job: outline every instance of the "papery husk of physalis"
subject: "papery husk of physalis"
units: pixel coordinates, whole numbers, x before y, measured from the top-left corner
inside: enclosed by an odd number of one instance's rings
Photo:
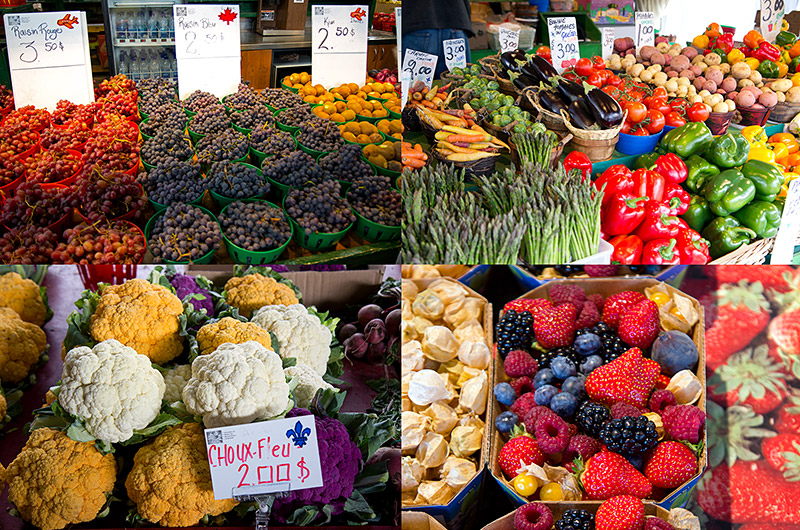
[[[403,491],[401,495],[401,501],[403,506],[410,506],[414,505],[416,500],[417,494],[417,488],[407,491]]]
[[[409,375],[413,372],[424,369],[425,358],[421,343],[415,339],[402,345],[401,352],[401,373],[404,375]]]
[[[645,294],[649,299],[652,294],[659,293],[663,293],[670,297],[669,301],[659,307],[659,315],[661,328],[664,330],[677,330],[688,334],[692,328],[699,320],[699,313],[695,308],[691,300],[682,294],[674,292],[670,292],[664,284],[658,284],[645,289]],[[672,313],[673,308],[675,307],[680,316]]]
[[[420,338],[424,337],[425,330],[435,325],[432,321],[426,318],[419,316],[414,316],[411,321],[411,322]]]
[[[404,411],[411,411],[413,406],[415,406],[408,397],[407,394],[401,394],[401,410]]]
[[[480,415],[486,410],[488,386],[488,377],[485,371],[481,371],[480,375],[472,378],[462,386],[459,396],[459,407],[465,411],[470,411]]]
[[[441,477],[452,489],[459,490],[464,486],[477,474],[476,463],[470,460],[451,455],[445,462],[441,471]]]
[[[436,481],[424,481],[419,487],[417,491],[417,496],[413,504],[424,505],[422,504],[441,505],[446,504],[456,495],[456,490],[452,489],[446,482],[442,480]]]
[[[682,508],[672,508],[669,513],[668,522],[672,525],[675,530],[700,530],[702,527],[699,518],[694,513]]]
[[[404,265],[402,276],[411,279],[418,279],[437,278],[441,277],[441,274],[437,267],[433,265]]]
[[[564,468],[559,466],[555,467],[545,463],[543,467],[548,477],[549,482],[557,482],[561,487],[564,501],[577,501],[582,499],[582,495],[576,479],[575,475]]]
[[[483,373],[485,373],[484,370],[468,367],[465,366],[460,375],[459,378],[455,384],[456,387],[459,388],[463,387],[466,383],[468,381],[475,377],[479,376]]]
[[[426,289],[418,294],[412,304],[412,310],[415,315],[423,317],[429,320],[435,321],[440,320],[444,312],[445,306],[436,292]]]
[[[444,322],[454,329],[464,322],[471,319],[480,320],[485,304],[483,300],[473,297],[464,297],[446,306],[443,318]]]
[[[663,424],[661,417],[658,413],[652,412],[648,412],[643,414],[646,417],[652,422],[654,423],[658,436],[658,440],[664,439],[665,432]]]
[[[425,369],[413,373],[409,381],[407,394],[410,400],[416,405],[425,406],[437,401],[448,400],[452,398],[452,393],[448,388],[444,379],[436,371]]]
[[[448,279],[443,279],[441,280],[437,280],[429,284],[427,290],[436,293],[444,304],[447,306],[458,303],[469,294],[466,288],[459,282]]]
[[[408,308],[410,312],[410,302],[413,302],[419,292],[419,288],[413,280],[409,279],[403,279],[401,285],[401,295],[403,299],[403,308],[405,311],[405,304],[407,299],[409,303]]]
[[[526,474],[536,479],[538,484],[537,488],[541,487],[546,484],[550,482],[550,480],[544,468],[535,463],[530,463],[522,466],[515,471],[519,474]]]
[[[424,438],[429,426],[430,418],[421,414],[408,410],[401,412],[401,449],[403,453],[408,453],[415,452],[417,448]]]
[[[408,320],[404,319],[401,322],[401,340],[403,344],[416,340],[420,338],[418,333],[416,329],[413,324],[412,319]]]
[[[456,384],[460,377],[466,366],[455,358],[451,360],[440,364],[436,371],[440,374],[446,374],[448,378],[448,381],[456,387],[460,387],[461,386]]]
[[[457,353],[458,360],[470,367],[483,370],[487,369],[491,360],[491,351],[484,341],[463,341],[460,346]]]
[[[450,449],[446,439],[441,435],[431,432],[427,432],[418,446],[416,452],[416,459],[426,468],[431,468],[441,466],[450,454]]]
[[[403,456],[401,462],[402,492],[411,491],[416,491],[419,485],[422,481],[425,474],[425,467],[414,458],[410,456]]]
[[[425,329],[422,340],[423,351],[427,357],[438,362],[443,363],[451,360],[456,357],[460,343],[450,329],[444,326],[432,326]]]
[[[465,341],[471,341],[476,342],[485,341],[485,334],[481,323],[475,319],[471,319],[464,322],[455,329],[453,333],[459,344]]]
[[[697,402],[701,398],[703,391],[703,386],[696,374],[687,369],[679,372],[672,376],[666,388],[675,395],[677,403],[681,405],[691,405]]]
[[[485,427],[485,422],[479,417],[473,413],[468,413],[460,417],[459,424],[461,426],[473,426],[483,430]]]
[[[446,404],[439,402],[432,404],[421,413],[430,418],[429,431],[439,434],[446,437],[450,435],[451,432],[458,422],[458,416],[452,408]]]
[[[453,454],[458,457],[463,458],[469,457],[481,449],[483,437],[483,429],[473,426],[457,426],[452,431],[450,437],[450,448]]]

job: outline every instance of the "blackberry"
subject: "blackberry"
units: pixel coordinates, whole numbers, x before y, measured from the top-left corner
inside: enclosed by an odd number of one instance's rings
[[[341,133],[338,128],[332,121],[314,117],[303,124],[297,134],[296,138],[298,143],[309,149],[324,152],[332,152],[342,147],[344,143]]]
[[[240,83],[236,92],[227,96],[224,101],[225,105],[233,111],[239,111],[251,109],[257,106],[263,106],[263,98],[259,95],[257,91],[253,89],[248,85]]]
[[[216,96],[207,92],[199,90],[194,90],[183,102],[184,108],[192,112],[196,113],[205,108],[212,107],[219,107],[224,108]]]
[[[254,150],[279,157],[286,156],[295,151],[295,143],[291,133],[277,129],[266,123],[253,129],[249,135],[250,145]]]
[[[595,515],[584,510],[571,509],[564,512],[560,520],[555,523],[555,530],[595,530]]]
[[[223,132],[231,127],[231,121],[225,112],[224,108],[220,106],[215,106],[202,109],[195,115],[189,123],[189,130],[197,134],[206,135],[211,135],[218,134]]]
[[[279,209],[262,202],[246,202],[236,201],[227,206],[219,218],[220,226],[225,236],[235,245],[248,251],[266,251],[278,248],[284,244],[291,236],[291,228],[285,214]]]
[[[609,450],[619,453],[634,455],[641,454],[656,446],[658,435],[655,424],[645,416],[632,417],[627,416],[622,418],[608,422],[600,429],[599,437]]]
[[[245,129],[254,129],[262,127],[266,125],[273,126],[277,123],[275,116],[266,106],[258,105],[256,107],[238,112],[231,113],[230,117],[233,124]]]
[[[212,164],[206,176],[206,185],[208,189],[228,198],[241,199],[261,196],[269,192],[270,187],[268,182],[260,171],[254,167],[228,161],[220,161]]]
[[[497,342],[497,350],[503,359],[511,350],[520,349],[529,352],[533,341],[533,317],[529,312],[525,311],[519,313],[513,310],[507,310],[496,326]]]
[[[188,119],[180,104],[174,101],[169,101],[159,105],[149,113],[147,120],[141,123],[140,128],[141,132],[148,136],[154,136],[159,132],[165,129],[175,130],[182,133],[186,126]]]
[[[602,339],[603,341],[602,355],[605,362],[608,363],[614,360],[627,351],[630,347],[615,334],[613,334]]]
[[[583,267],[578,265],[556,265],[554,267],[555,271],[563,276],[568,276],[572,274],[579,273],[583,272]]]
[[[319,163],[326,177],[347,182],[352,182],[361,177],[365,177],[376,174],[372,168],[362,157],[362,149],[359,145],[348,144],[340,149],[324,156],[320,158]]]
[[[574,420],[576,425],[586,434],[593,437],[597,437],[604,425],[612,420],[611,412],[602,404],[587,401],[582,404],[576,414]]]
[[[290,186],[294,188],[303,188],[310,185],[316,185],[321,183],[326,180],[320,167],[310,155],[302,151],[296,151],[287,156],[276,158],[272,157],[264,160],[262,168],[266,176],[282,184]]]
[[[286,198],[286,211],[307,234],[318,233],[334,233],[342,231],[356,220],[346,200],[341,197],[341,186],[339,182],[334,180],[327,181],[302,189],[291,189]]]
[[[184,135],[183,131],[179,131],[166,129],[159,132],[153,137],[144,141],[141,150],[141,155],[142,159],[152,165],[157,165],[172,160],[185,161],[191,158],[194,153],[188,138]]]
[[[178,161],[169,161],[151,170],[141,181],[143,188],[151,200],[161,204],[168,205],[191,202],[201,197],[205,190],[205,183],[199,166],[190,162]]]
[[[232,128],[228,128],[224,132],[217,134],[204,137],[197,144],[197,156],[199,161],[205,163],[210,163],[215,161],[236,160],[243,159],[248,153],[249,145],[247,137]]]
[[[318,119],[312,112],[310,107],[306,105],[295,107],[285,109],[279,112],[276,117],[281,124],[291,127],[302,127],[307,122],[313,119]],[[335,123],[331,122],[330,123],[332,127],[336,128]]]
[[[347,194],[347,200],[356,212],[363,217],[378,224],[389,226],[399,226],[402,213],[402,200],[399,192],[391,188],[391,179],[385,176],[369,176],[354,180]]]
[[[216,220],[198,207],[184,204],[179,204],[167,208],[162,215],[155,219],[151,235],[148,241],[148,246],[154,257],[154,263],[160,263],[164,261],[188,262],[196,260],[212,251],[219,248],[221,237],[220,228]]]
[[[266,88],[260,94],[263,102],[274,109],[280,109],[298,106],[303,106],[308,107],[299,95],[281,88]]]
[[[605,322],[601,321],[591,328],[592,333],[596,334],[602,338],[607,336],[614,335],[614,332]]]

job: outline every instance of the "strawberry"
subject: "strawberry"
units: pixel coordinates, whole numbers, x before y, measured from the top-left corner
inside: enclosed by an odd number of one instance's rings
[[[513,310],[517,312],[521,312],[526,311],[532,314],[535,319],[542,307],[552,307],[553,305],[550,300],[542,298],[536,299],[519,299],[513,300],[505,304],[503,311]]]
[[[769,355],[767,344],[752,348],[748,348],[730,357],[725,365],[720,366],[708,380],[709,397],[720,405],[729,407],[737,404],[750,405],[757,414],[764,414],[777,408],[788,395],[786,380],[787,376],[782,365],[774,361]]]
[[[654,387],[658,373],[658,364],[644,361],[640,348],[631,348],[617,359],[592,371],[586,379],[585,388],[591,400],[611,406],[619,402],[625,403],[641,409],[645,408],[650,394]]]
[[[800,310],[791,310],[780,314],[769,323],[767,334],[768,340],[776,345],[783,353],[792,356],[800,355]]]
[[[705,269],[708,275],[716,278],[718,285],[729,283],[736,283],[743,280],[752,284],[758,282],[762,284],[765,289],[773,289],[779,292],[786,292],[791,289],[790,283],[797,280],[798,272],[795,268],[785,265],[774,265],[767,267],[756,265],[734,265],[728,266],[722,265],[720,266],[706,266]]]
[[[763,455],[767,462],[774,468],[783,474],[787,481],[796,481],[800,480],[800,435],[792,434],[779,434],[773,437],[764,439],[761,446]]]
[[[649,348],[659,333],[659,309],[657,304],[651,300],[645,299],[634,305],[624,314],[620,317],[618,329],[618,334],[621,339],[629,345],[644,349]]]
[[[698,461],[693,451],[683,443],[672,441],[663,441],[649,452],[645,465],[644,474],[654,486],[667,489],[675,489],[690,479],[698,472]]]
[[[641,498],[647,498],[652,492],[652,485],[645,476],[636,469],[625,457],[613,452],[603,450],[590,458],[585,464],[585,468],[579,471],[579,478],[589,499],[596,500],[602,500],[621,495],[630,495]]]
[[[706,328],[705,335],[706,365],[713,369],[723,364],[733,354],[743,349],[764,330],[770,319],[770,306],[764,295],[764,288],[759,282],[749,286],[745,280],[737,284],[725,284],[715,293],[715,297],[707,300],[711,305],[704,304],[706,311]]]
[[[596,530],[641,530],[644,528],[645,516],[645,509],[641,499],[630,495],[620,495],[607,500],[601,504],[596,513],[595,518],[595,526]]]
[[[535,318],[533,327],[535,336],[539,345],[547,349],[570,346],[573,343],[577,313],[576,308],[571,304],[566,303],[552,308],[543,307]]]
[[[604,303],[602,319],[613,329],[617,329],[621,317],[626,312],[634,305],[639,302],[647,298],[642,293],[631,291],[623,291],[607,298]]]
[[[776,430],[780,433],[789,434],[800,434],[800,394],[794,393],[787,400],[779,410],[775,425]]]
[[[538,445],[535,439],[529,435],[525,434],[521,434],[513,437],[502,447],[498,455],[498,464],[506,476],[510,478],[516,477],[518,469],[532,463],[542,466],[546,460],[545,455],[539,450]]]

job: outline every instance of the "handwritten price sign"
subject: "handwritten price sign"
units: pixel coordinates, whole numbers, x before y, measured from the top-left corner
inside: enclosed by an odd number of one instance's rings
[[[548,18],[548,29],[550,41],[553,64],[556,69],[559,73],[576,64],[580,57],[576,19],[573,17],[555,17],[553,18]]]
[[[207,58],[240,56],[240,21],[238,5],[221,6],[217,5],[174,5],[173,9],[177,58]]]
[[[780,31],[785,12],[785,4],[784,0],[761,0],[760,29],[763,36],[768,42],[772,42]]]
[[[613,49],[615,37],[615,29],[612,27],[602,27],[602,55],[603,59],[609,59],[613,53],[614,49]]]
[[[314,5],[312,15],[312,76],[315,83],[328,87],[336,86],[353,80],[366,78],[368,20],[368,5],[352,5],[330,6]]]
[[[653,12],[643,12],[637,11],[635,15],[636,46],[637,50],[644,46],[654,46],[654,41],[655,37],[654,32],[654,21],[655,17]]]
[[[241,425],[209,429],[205,430],[207,452],[215,499],[231,499],[237,494],[245,493],[255,495],[323,486],[314,416],[309,415]]]
[[[508,51],[514,51],[518,48],[519,36],[519,31],[515,31],[504,27],[499,27],[499,41],[502,54]]]
[[[462,68],[466,66],[467,62],[466,55],[466,44],[465,39],[461,38],[457,39],[443,40],[445,61],[448,69],[451,70],[458,67]]]

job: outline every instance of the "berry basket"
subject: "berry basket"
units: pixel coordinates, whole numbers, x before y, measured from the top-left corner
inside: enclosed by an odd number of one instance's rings
[[[560,520],[567,510],[584,510],[590,513],[594,514],[603,502],[601,501],[565,502],[539,501],[550,509],[552,513],[554,522]],[[515,516],[516,510],[494,521],[483,527],[483,530],[515,530]],[[656,517],[664,521],[668,521],[670,515],[669,511],[651,502],[644,502],[645,514],[646,517]]]
[[[353,228],[355,234],[370,242],[376,242],[396,240],[400,238],[401,230],[401,226],[390,226],[377,223],[369,220],[358,213],[352,206],[351,208],[357,220]]]
[[[294,132],[292,136],[295,142],[295,144],[299,149],[315,158],[316,159],[334,151],[321,151],[315,150],[305,146],[300,143],[297,137],[300,132],[298,128],[298,131]]]
[[[176,265],[189,263],[202,264],[207,264],[211,262],[216,251],[217,250],[212,250],[194,261],[186,261],[182,262],[166,260],[162,260],[166,264]],[[157,212],[146,222],[144,233],[146,241],[149,241],[156,219],[165,214],[163,209]],[[216,216],[208,210],[198,205],[198,208],[211,217],[211,219],[218,223]]]
[[[383,168],[376,165],[369,161],[366,157],[362,155],[362,159],[364,160],[375,170],[376,174],[387,176],[391,178],[396,178],[400,176],[402,172],[391,170],[387,168]]]
[[[223,240],[227,249],[229,254],[235,263],[251,265],[266,264],[274,262],[285,250],[288,246],[292,239],[292,236],[282,245],[275,249],[267,251],[248,251],[236,245],[229,240],[223,231]],[[282,210],[282,208],[268,201],[246,200],[241,202],[262,202],[272,207]],[[289,223],[293,236],[295,228],[294,224]],[[227,209],[227,205],[222,210],[221,214]]]
[[[208,191],[218,209],[223,209],[231,203],[237,201],[247,201],[259,199],[261,197],[250,197],[243,199],[230,198],[216,192],[212,190],[208,190]],[[240,164],[253,169],[254,170],[260,173],[260,169],[252,165],[243,162],[239,162]]]
[[[334,233],[320,233],[306,234],[304,229],[288,214],[285,204],[286,198],[285,194],[282,199],[282,209],[292,228],[293,238],[298,245],[307,250],[317,251],[331,248],[335,246],[347,233],[352,228],[353,224],[351,224],[342,231]]]
[[[270,184],[271,190],[278,190],[277,196],[282,200],[286,195],[290,188],[290,186],[279,182],[267,176],[265,176]]]
[[[169,206],[161,203],[156,202],[148,197],[149,202],[155,211],[157,213],[158,213],[165,209]],[[198,197],[198,198],[191,201],[186,204],[199,206],[202,204],[204,196],[205,196],[205,192]]]

